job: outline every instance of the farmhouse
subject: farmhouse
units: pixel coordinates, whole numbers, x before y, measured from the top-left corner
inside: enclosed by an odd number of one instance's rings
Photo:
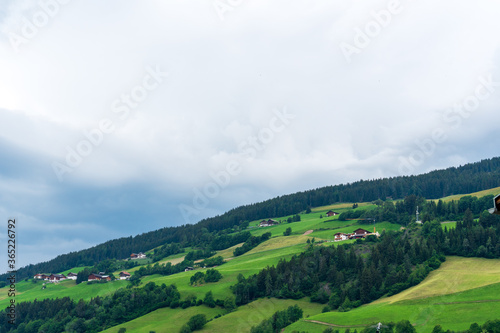
[[[342,233],[336,233],[334,236],[334,241],[342,241],[348,239],[348,234]]]
[[[50,275],[42,274],[36,274],[34,277],[34,279],[47,280],[48,280],[49,276]]]
[[[146,258],[146,255],[144,253],[140,252],[138,254],[134,253],[133,252],[130,256],[131,259],[141,259]]]
[[[276,225],[280,224],[279,223],[278,221],[271,219],[267,219],[269,220],[262,220],[259,225],[259,227],[266,227]]]
[[[185,270],[185,272],[194,270],[194,268],[192,267],[186,267]]]
[[[67,274],[67,278],[72,280],[76,280],[77,279],[77,275],[78,274],[74,273],[71,272]]]
[[[329,211],[325,214],[329,217],[337,215],[338,215],[340,214],[331,210]]]
[[[352,233],[350,238],[353,239],[363,238],[367,235],[371,233],[370,232],[364,229],[360,228],[358,229],[357,229]]]
[[[103,280],[105,280],[110,281],[111,279],[108,275],[94,274],[90,274],[88,278],[88,281]]]
[[[51,274],[49,277],[49,281],[51,282],[55,282],[59,281],[66,280],[66,276],[62,274]]]
[[[119,273],[119,279],[122,280],[126,280],[130,279],[131,274],[127,272],[123,271]]]
[[[348,234],[342,233],[336,233],[334,236],[334,241],[340,241],[347,240],[348,238]]]

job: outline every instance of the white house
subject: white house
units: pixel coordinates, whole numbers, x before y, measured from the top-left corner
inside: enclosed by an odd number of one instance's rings
[[[334,241],[340,241],[347,240],[349,236],[347,234],[343,233],[336,233],[334,236]]]
[[[74,273],[71,272],[67,274],[67,279],[75,280],[77,279],[77,275],[78,274]]]

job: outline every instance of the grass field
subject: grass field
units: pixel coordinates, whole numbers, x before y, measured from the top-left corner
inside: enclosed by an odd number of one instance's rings
[[[158,333],[176,333],[188,321],[190,317],[196,314],[206,314],[208,321],[219,314],[224,315],[207,323],[203,329],[196,332],[212,333],[235,332],[233,333],[245,332],[249,332],[251,327],[259,324],[262,320],[267,319],[275,312],[283,310],[290,306],[297,304],[304,310],[304,316],[319,314],[323,306],[310,302],[306,299],[298,300],[284,300],[271,298],[269,299],[261,299],[240,307],[234,312],[226,314],[225,310],[217,307],[213,309],[204,306],[192,307],[184,310],[167,308],[157,310],[144,316],[123,324],[114,327],[104,331],[106,333],[116,333],[122,327],[127,328],[126,332],[139,333],[154,331]]]
[[[499,310],[500,306],[500,260],[470,258],[448,257],[446,262],[437,270],[431,273],[422,283],[399,294],[363,306],[345,313],[333,312],[319,314],[306,319],[350,327],[364,326],[377,322],[395,322],[406,319],[415,324],[418,332],[431,332],[435,325],[440,324],[446,329],[463,330],[467,328],[474,322],[482,323],[488,320],[500,318]],[[322,332],[327,326],[302,320],[287,328],[284,332],[290,332],[294,330],[307,331],[311,333]]]
[[[354,221],[338,221],[339,227],[332,230],[321,230],[315,231],[311,234],[309,236],[321,239],[330,240],[334,240],[334,234],[338,232],[347,233],[351,233],[358,228],[362,228],[371,232],[373,232],[373,227],[375,226],[377,232],[381,232],[384,230],[388,231],[389,230],[399,230],[402,226],[398,224],[392,224],[388,222],[377,223],[374,225],[372,224],[359,224]],[[351,225],[347,226],[342,227],[342,222],[344,225],[347,223]]]
[[[497,195],[500,191],[500,187],[495,187],[497,188],[494,188],[482,191],[472,193],[468,194],[459,194],[446,197],[442,198],[441,200],[445,202],[448,202],[453,200],[458,201],[461,197],[469,195],[474,196],[479,198],[488,195]]]
[[[231,295],[230,286],[236,284],[238,274],[242,273],[245,277],[258,272],[263,268],[269,265],[276,265],[281,258],[286,259],[305,250],[306,244],[299,244],[291,246],[268,250],[255,253],[249,253],[239,256],[216,268],[224,277],[217,283],[209,283],[198,286],[189,285],[190,277],[198,271],[205,271],[205,269],[198,269],[193,271],[183,272],[168,276],[155,275],[146,277],[142,280],[145,285],[148,281],[152,281],[158,284],[164,283],[168,285],[175,284],[183,297],[190,295],[194,295],[201,299],[208,291],[212,291],[215,298],[223,299]]]
[[[452,229],[456,228],[456,223],[458,222],[454,221],[448,221],[446,222],[442,222],[441,225],[444,230],[445,226],[447,229]]]
[[[127,333],[149,332],[154,331],[158,333],[162,332],[169,333],[177,333],[184,324],[188,322],[189,318],[197,314],[205,314],[208,320],[219,314],[223,314],[224,310],[220,308],[210,308],[206,306],[200,306],[184,309],[178,308],[174,309],[166,308],[159,309],[146,315],[125,323],[103,331],[101,332],[110,333],[117,333],[120,328],[126,328]]]
[[[43,282],[41,280],[34,284],[31,280],[17,283],[16,302],[39,300],[47,298],[60,298],[68,296],[69,297],[76,300],[82,299],[89,300],[93,297],[100,296],[104,296],[112,293],[118,289],[126,286],[127,282],[125,281],[117,281],[100,284],[87,285],[87,283],[82,283],[76,286],[76,282],[72,280],[66,280],[56,284],[52,283],[46,283],[46,288],[42,289]],[[5,307],[8,303],[7,294],[8,287],[0,288],[0,307]]]

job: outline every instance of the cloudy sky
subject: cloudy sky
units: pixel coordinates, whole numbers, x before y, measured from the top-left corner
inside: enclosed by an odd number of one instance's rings
[[[458,165],[500,155],[493,139],[498,132],[498,107],[500,103],[500,34],[500,4],[487,0],[473,1],[366,1],[260,0],[149,1],[3,0],[0,6],[0,215],[6,229],[7,218],[17,218],[19,266],[50,259],[56,255],[86,248],[110,239],[197,221],[243,205],[302,190],[365,179],[423,173],[434,169]],[[0,232],[0,239],[6,248],[6,230]],[[4,272],[6,258],[0,264]]]

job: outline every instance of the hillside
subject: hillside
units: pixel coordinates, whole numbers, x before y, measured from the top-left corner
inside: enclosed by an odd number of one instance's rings
[[[418,332],[431,332],[434,326],[440,324],[444,329],[465,330],[474,322],[482,323],[493,318],[498,318],[498,309],[500,302],[500,259],[489,259],[448,257],[445,263],[437,270],[433,272],[420,284],[391,297],[385,298],[344,313],[332,312],[315,315],[289,326],[284,332],[290,333],[295,330],[321,333],[330,324],[342,327],[361,328],[380,321],[391,322],[397,322],[403,319],[409,319],[415,326]],[[324,324],[313,323],[313,321],[320,322]]]
[[[491,206],[497,188],[458,197],[432,200],[413,195],[397,200],[331,204],[308,209],[297,214],[265,216],[278,222],[270,227],[259,227],[261,219],[254,219],[217,232],[202,229],[195,243],[168,243],[145,249],[150,258],[138,260],[103,260],[95,266],[69,268],[58,273],[100,271],[117,276],[128,265],[133,278],[129,281],[115,281],[100,283],[65,281],[53,284],[27,278],[17,284],[16,299],[24,332],[59,332],[63,331],[96,332],[104,330],[108,332],[178,332],[193,316],[203,314],[208,321],[199,332],[250,332],[251,328],[294,305],[299,305],[303,312],[303,319],[285,329],[285,332],[299,331],[322,332],[330,324],[361,329],[370,323],[410,320],[420,332],[429,332],[437,323],[447,328],[464,330],[473,322],[481,323],[497,318],[496,309],[500,289],[499,267],[500,259],[500,219],[484,211]],[[380,235],[334,242],[335,233],[350,234],[357,230],[377,231]],[[9,305],[8,287],[0,288],[0,308]],[[222,276],[216,281],[192,280],[208,274],[211,269]],[[414,214],[417,204],[425,224],[416,225]],[[212,268],[200,263],[207,258],[222,260]],[[468,312],[459,319],[449,320],[450,314]],[[239,255],[234,251],[244,246],[249,247]],[[327,216],[328,211],[334,211],[337,215]],[[4,321],[0,330],[9,327]],[[206,298],[210,293],[213,304]],[[190,265],[194,270],[184,271]],[[481,309],[478,316],[474,309]]]
[[[126,258],[133,252],[143,252],[167,243],[183,243],[183,247],[192,246],[198,246],[204,230],[214,233],[227,229],[239,227],[246,221],[250,221],[277,216],[286,216],[299,213],[309,207],[319,207],[344,202],[368,202],[385,198],[400,199],[412,194],[430,199],[434,199],[464,193],[469,193],[500,187],[500,156],[478,162],[431,172],[422,175],[393,177],[366,181],[362,180],[349,184],[335,185],[278,197],[262,202],[239,207],[219,216],[205,219],[194,225],[185,225],[177,227],[168,227],[135,236],[112,240],[88,249],[59,256],[52,260],[18,269],[18,275],[20,279],[32,276],[39,272],[46,272],[63,271],[80,266],[90,266],[105,259],[121,259]],[[0,278],[4,279],[8,276],[4,274]]]

